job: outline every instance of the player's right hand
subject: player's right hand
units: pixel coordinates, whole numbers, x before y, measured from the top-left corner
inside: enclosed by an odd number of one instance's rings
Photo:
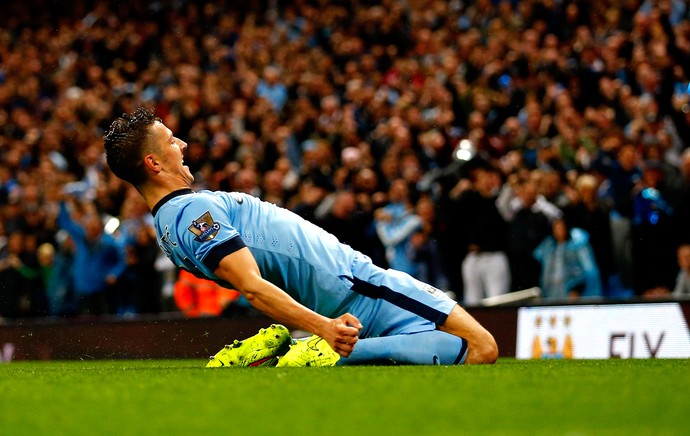
[[[324,338],[338,354],[344,357],[348,357],[354,349],[354,347],[358,340],[359,333],[363,327],[359,320],[354,315],[347,313],[333,320],[332,319],[330,337],[323,336]]]

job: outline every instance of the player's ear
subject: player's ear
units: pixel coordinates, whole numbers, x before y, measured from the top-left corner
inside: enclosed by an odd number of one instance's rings
[[[160,172],[162,168],[161,169],[161,165],[160,161],[156,155],[152,153],[150,153],[144,156],[144,165],[150,170],[156,173]]]

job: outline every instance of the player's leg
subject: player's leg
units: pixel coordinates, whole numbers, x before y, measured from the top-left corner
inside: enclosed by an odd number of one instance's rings
[[[456,302],[438,289],[430,285],[420,281],[403,272],[392,269],[384,270],[373,265],[370,269],[361,272],[351,279],[352,283],[351,291],[371,299],[384,301],[420,317],[435,324],[443,324]],[[378,333],[374,330],[372,336],[387,335]],[[387,321],[383,325],[391,325]]]
[[[358,317],[364,326],[353,352],[348,358],[342,358],[338,365],[368,364],[392,361],[401,364],[415,364],[426,365],[439,364],[448,365],[464,363],[467,355],[468,341],[460,337],[437,330],[437,324],[421,316],[383,299],[373,299],[361,296],[357,299],[350,309],[354,315]],[[451,312],[454,302],[446,309],[445,299],[441,299],[443,303],[436,310]]]
[[[413,278],[408,274],[391,269],[383,270],[366,261],[360,262],[356,259],[353,270],[356,276],[352,278],[352,291],[367,297],[382,300],[434,324],[441,330],[467,340],[469,351],[465,363],[494,363],[498,355],[497,345],[492,335],[453,300],[436,288]],[[370,319],[381,328],[371,328],[370,336],[387,336],[401,333],[401,331],[386,331],[381,329],[391,328],[392,323],[388,316],[377,316]],[[360,317],[360,321],[366,326],[368,321]]]
[[[340,359],[336,365],[346,365],[369,364],[383,362],[393,362],[397,364],[424,365],[449,365],[462,364],[467,356],[467,341],[456,336],[437,330],[430,330],[416,333],[360,339],[349,357]]]
[[[451,311],[446,320],[442,325],[438,326],[440,330],[465,339],[468,341],[468,354],[464,363],[469,364],[494,363],[498,357],[498,347],[492,335],[482,326],[464,309],[457,304]]]

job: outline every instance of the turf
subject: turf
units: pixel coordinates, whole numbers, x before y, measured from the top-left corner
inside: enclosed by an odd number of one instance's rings
[[[502,359],[495,366],[419,367],[261,368],[203,369],[204,362],[195,360],[87,361],[16,362],[0,365],[0,435],[63,434],[148,434],[185,435],[208,434],[255,435],[453,435],[530,434],[599,435],[603,434],[638,435],[686,434],[690,424],[688,394],[690,390],[690,360],[529,361]]]

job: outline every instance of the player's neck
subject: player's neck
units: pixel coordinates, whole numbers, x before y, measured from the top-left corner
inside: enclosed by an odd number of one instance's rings
[[[173,181],[169,181],[163,184],[149,183],[139,187],[139,191],[146,202],[150,210],[151,210],[166,196],[173,192],[184,189],[190,189],[190,186],[186,183],[181,182],[175,183]]]

